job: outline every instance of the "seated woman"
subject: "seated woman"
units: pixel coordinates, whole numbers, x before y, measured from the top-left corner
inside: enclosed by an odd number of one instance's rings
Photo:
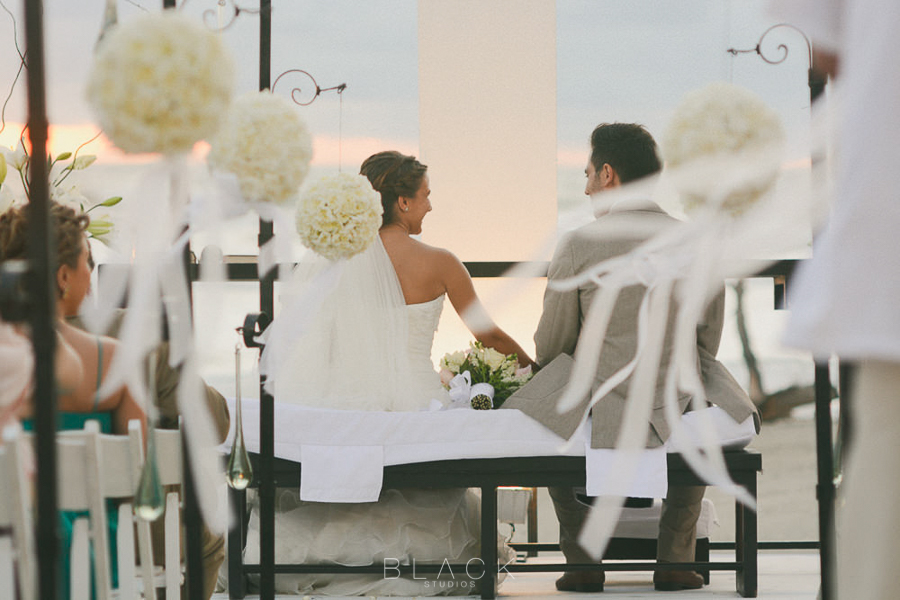
[[[90,218],[58,203],[51,203],[50,211],[52,225],[57,238],[57,267],[56,278],[58,288],[57,317],[57,329],[61,337],[75,352],[81,360],[84,376],[75,388],[60,390],[58,405],[62,416],[61,427],[65,429],[80,428],[85,418],[79,415],[90,414],[101,421],[101,428],[108,432],[126,434],[129,420],[138,419],[146,430],[146,418],[144,412],[124,387],[102,398],[99,393],[101,383],[110,365],[118,343],[111,338],[91,335],[70,325],[62,318],[68,304],[79,305],[90,289],[93,263],[86,233]],[[12,207],[0,216],[0,260],[25,259],[28,237],[28,219],[25,207]]]
[[[99,420],[101,432],[127,434],[129,421],[136,418],[140,421],[146,439],[146,415],[124,386],[104,397],[100,396],[100,386],[108,370],[118,343],[110,338],[88,334],[66,323],[63,318],[66,304],[73,302],[80,303],[89,290],[93,262],[86,232],[90,217],[56,203],[51,203],[50,210],[51,224],[57,239],[57,265],[56,280],[58,288],[57,317],[57,330],[63,342],[74,350],[83,368],[80,380],[71,388],[60,388],[58,397],[59,429],[64,430],[82,429],[87,420]],[[26,207],[12,207],[0,216],[0,260],[25,259],[28,237],[28,221]],[[61,561],[64,576],[60,579],[63,597],[68,597],[68,559],[73,523],[78,514],[61,513],[62,531],[62,546]],[[115,534],[117,511],[109,511],[110,545],[113,585],[117,585],[116,569]],[[20,413],[25,429],[30,429],[33,406],[27,405]]]
[[[533,363],[519,345],[489,319],[480,304],[471,279],[462,263],[451,252],[425,244],[409,236],[421,233],[423,219],[431,209],[427,168],[413,157],[394,152],[381,152],[368,158],[360,169],[381,196],[384,211],[381,230],[369,250],[347,261],[337,283],[301,339],[296,340],[291,355],[273,372],[276,401],[336,409],[417,411],[429,407],[433,400],[450,401],[430,358],[434,335],[446,297],[479,341],[506,354],[515,353],[521,366]],[[334,563],[348,565],[426,563],[465,563],[480,556],[480,517],[477,493],[464,489],[418,489],[384,490],[377,502],[364,504],[333,504],[301,501],[296,490],[280,489],[276,499],[276,558],[278,562]],[[473,594],[475,583],[457,573],[455,582],[445,574],[439,581],[430,576],[386,578],[381,575],[276,575],[276,590],[281,593],[348,595],[422,595]],[[248,562],[258,561],[258,516],[252,515],[245,554]],[[288,325],[297,317],[287,306],[278,318]],[[500,557],[512,555],[505,546]]]
[[[153,399],[157,412],[156,428],[177,429],[181,415],[177,395],[181,377],[180,369],[169,365],[170,346],[168,341],[164,341],[155,349],[155,395]],[[204,598],[210,598],[215,591],[218,571],[225,559],[225,534],[214,533],[204,521],[200,526],[202,565],[204,584]],[[220,443],[226,440],[230,424],[230,416],[225,398],[214,388],[203,381],[206,404]],[[87,328],[79,316],[84,294],[71,293],[59,301],[66,323],[80,332]],[[166,522],[164,514],[150,524],[154,565],[165,566],[165,532]],[[126,309],[118,309],[109,327],[104,333],[114,338],[118,338]],[[178,490],[180,486],[173,486],[166,491]]]

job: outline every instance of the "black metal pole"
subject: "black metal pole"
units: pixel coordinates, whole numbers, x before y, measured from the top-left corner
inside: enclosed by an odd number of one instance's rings
[[[829,600],[834,598],[835,582],[835,566],[834,553],[835,531],[834,508],[835,491],[833,463],[832,424],[830,407],[831,393],[830,369],[828,363],[817,362],[815,368],[815,413],[818,472],[817,497],[819,505],[819,532],[820,538],[821,600]]]
[[[836,594],[835,577],[836,551],[835,501],[836,493],[834,478],[834,446],[832,432],[832,422],[830,405],[832,388],[828,362],[815,364],[815,409],[818,481],[817,486],[817,495],[819,511],[820,565],[820,600],[833,600]],[[810,44],[810,67],[808,71],[808,82],[811,105],[822,96],[827,82],[826,77],[813,68],[813,50]],[[822,163],[822,156],[817,153],[810,157],[814,168]]]
[[[260,537],[260,600],[273,600],[275,595],[274,582],[275,547],[274,531],[275,493],[274,470],[274,398],[263,390],[264,379],[261,378],[260,387]],[[271,69],[271,0],[260,0],[259,69],[259,90],[270,89]],[[260,277],[260,311],[274,317],[274,283],[275,271]],[[273,237],[273,223],[260,219],[259,224],[259,232],[258,243],[260,248]]]
[[[202,514],[198,503],[190,449],[185,434],[186,428],[182,427],[183,463],[182,467],[183,475],[182,497],[185,533],[185,555],[186,569],[185,590],[187,598],[205,598],[204,586],[205,580],[202,543]],[[191,254],[190,243],[185,246],[182,258],[186,275],[186,283],[189,300],[192,308],[192,281],[190,276]],[[192,328],[192,322],[186,326]]]
[[[46,113],[46,101],[42,1],[28,0],[25,5],[28,99],[28,128],[32,157],[29,163],[31,190],[28,209],[30,231],[28,252],[30,258],[31,276],[29,285],[31,301],[30,327],[35,358],[34,390],[37,470],[37,515],[36,534],[38,561],[37,572],[39,597],[50,599],[58,596],[58,559],[59,553],[56,455],[55,450],[55,433],[57,421],[57,404],[54,362],[56,339],[54,324],[56,319],[56,239],[50,221],[47,152],[48,123]]]

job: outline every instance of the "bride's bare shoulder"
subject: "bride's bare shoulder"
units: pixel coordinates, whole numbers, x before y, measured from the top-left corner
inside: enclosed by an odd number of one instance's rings
[[[444,268],[451,267],[462,264],[456,256],[450,251],[444,248],[429,245],[422,242],[416,241],[419,246],[423,256],[430,262],[436,266]]]

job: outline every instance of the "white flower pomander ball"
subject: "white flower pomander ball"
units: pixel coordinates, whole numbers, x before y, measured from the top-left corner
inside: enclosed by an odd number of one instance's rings
[[[290,101],[267,91],[246,93],[235,100],[222,127],[212,141],[208,161],[211,166],[233,173],[237,177],[241,193],[249,201],[282,204],[295,197],[308,173],[312,154],[311,137],[305,124]]]
[[[714,83],[687,94],[676,109],[664,135],[662,147],[663,158],[683,196],[686,210],[695,210],[713,202],[719,204],[722,210],[734,216],[742,214],[773,186],[780,164],[784,132],[779,116],[762,99],[748,89],[725,83]]]
[[[106,135],[122,150],[130,153],[157,152],[169,154],[189,151],[195,143],[215,134],[230,103],[233,80],[233,61],[218,36],[172,9],[140,16],[114,27],[99,44],[88,81],[87,96]]]
[[[367,178],[361,175],[340,174],[324,177],[315,183],[302,195],[297,212],[297,228],[302,242],[309,248],[325,258],[336,260],[349,258],[365,250],[374,240],[381,225],[383,211],[378,195],[372,188]]]

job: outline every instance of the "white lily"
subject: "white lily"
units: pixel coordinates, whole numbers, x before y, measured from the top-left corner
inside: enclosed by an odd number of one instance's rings
[[[77,157],[72,164],[72,169],[77,170],[81,170],[86,168],[95,162],[97,159],[96,155],[83,155]]]
[[[3,152],[6,164],[16,170],[21,172],[26,165],[29,157],[25,151],[24,147],[20,141],[15,150],[11,149],[3,148]]]
[[[12,207],[16,202],[16,198],[12,191],[9,188],[9,186],[2,186],[0,189],[0,214],[4,213]]]

